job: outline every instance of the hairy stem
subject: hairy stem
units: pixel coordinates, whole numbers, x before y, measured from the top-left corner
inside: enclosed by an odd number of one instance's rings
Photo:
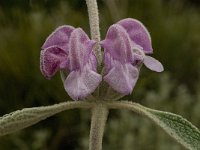
[[[91,38],[99,43],[96,44],[96,46],[94,50],[99,66],[101,64],[102,60],[101,48],[99,44],[100,40],[100,36],[99,21],[99,17],[98,10],[97,1],[95,0],[86,0],[86,2],[88,9],[89,20],[90,26]]]
[[[102,150],[102,147],[103,135],[106,122],[109,111],[107,107],[102,103],[97,103],[92,109],[91,125],[90,134],[89,146],[89,150]]]
[[[123,110],[121,109],[131,110],[137,113],[144,115],[146,115],[142,108],[143,108],[143,106],[137,103],[136,103],[129,101],[115,101],[113,102],[106,102],[107,107],[110,109],[116,109]]]

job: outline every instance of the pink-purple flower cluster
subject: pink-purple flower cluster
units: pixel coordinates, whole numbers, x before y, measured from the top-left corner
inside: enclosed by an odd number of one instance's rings
[[[93,51],[94,45],[97,43],[93,40],[90,40],[86,33],[80,28],[76,28],[69,26],[65,25],[57,28],[46,40],[42,47],[41,56],[41,71],[44,76],[49,80],[58,70],[63,70],[69,73],[64,82],[64,86],[66,91],[73,100],[83,99],[92,93],[98,86],[102,80],[102,75],[97,72],[97,61]],[[144,55],[153,53],[152,45],[150,36],[147,30],[143,24],[137,20],[129,18],[128,19],[124,19],[113,25],[109,28],[105,39],[99,43],[104,49],[104,63],[106,71],[103,80],[109,84],[114,90],[121,94],[126,95],[131,93],[136,83],[139,76],[139,71],[142,63],[148,68],[154,71],[159,72],[163,72],[163,67],[161,63],[157,60],[149,56]]]

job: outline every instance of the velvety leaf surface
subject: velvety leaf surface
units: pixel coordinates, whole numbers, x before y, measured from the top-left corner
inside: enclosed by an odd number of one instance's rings
[[[199,150],[200,148],[200,131],[193,125],[188,121],[182,117],[182,116],[167,112],[161,111],[156,110],[145,107],[139,104],[125,101],[120,101],[122,102],[114,103],[110,103],[109,106],[111,108],[117,109],[122,108],[128,109],[143,115],[144,116],[145,116],[151,120],[158,126],[160,127],[173,138],[182,145],[186,148],[192,150]]]
[[[84,103],[80,102],[64,102],[62,103],[49,106],[45,106],[29,108],[25,108],[21,110],[16,110],[18,111],[13,112],[2,117],[0,117],[0,136],[2,136],[16,131],[27,127],[37,123],[38,122],[47,118],[60,112],[65,110],[79,107],[86,108],[90,106],[89,103],[85,102]]]
[[[200,133],[198,129],[188,121],[182,117],[178,115],[171,113],[153,110],[151,109],[147,109],[148,117],[152,120],[159,126],[163,129],[171,136],[176,139],[176,140],[187,148],[193,150],[199,150],[200,148]]]

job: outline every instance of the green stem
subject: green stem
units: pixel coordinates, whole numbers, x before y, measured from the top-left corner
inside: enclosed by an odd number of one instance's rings
[[[96,105],[94,105],[92,109],[91,124],[90,135],[89,146],[89,150],[102,150],[102,143],[104,130],[105,126],[109,111],[106,105],[98,101]]]

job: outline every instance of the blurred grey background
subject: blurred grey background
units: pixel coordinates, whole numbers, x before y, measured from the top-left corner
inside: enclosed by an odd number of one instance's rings
[[[125,99],[137,102],[149,107],[179,114],[186,118],[200,129],[200,0],[99,0],[101,37],[104,38],[107,30],[110,25],[121,19],[129,17],[138,19],[142,21],[148,29],[152,37],[154,52],[153,56],[162,62],[165,68],[164,72],[159,74],[151,71],[143,67],[141,71],[140,78],[131,96],[126,96]],[[60,78],[58,73],[51,81],[46,80],[40,72],[39,65],[39,59],[41,46],[46,38],[54,29],[60,25],[67,24],[77,27],[81,27],[89,34],[88,16],[85,1],[81,0],[0,0],[0,114],[1,116],[12,111],[26,107],[48,105],[70,100],[63,88]],[[59,114],[28,128],[10,135],[0,137],[0,150],[87,150],[89,132],[90,114],[90,110],[71,110]],[[183,148],[147,119],[128,111],[119,111],[115,110],[110,112],[108,123],[106,127],[103,146],[103,150],[182,150]]]

